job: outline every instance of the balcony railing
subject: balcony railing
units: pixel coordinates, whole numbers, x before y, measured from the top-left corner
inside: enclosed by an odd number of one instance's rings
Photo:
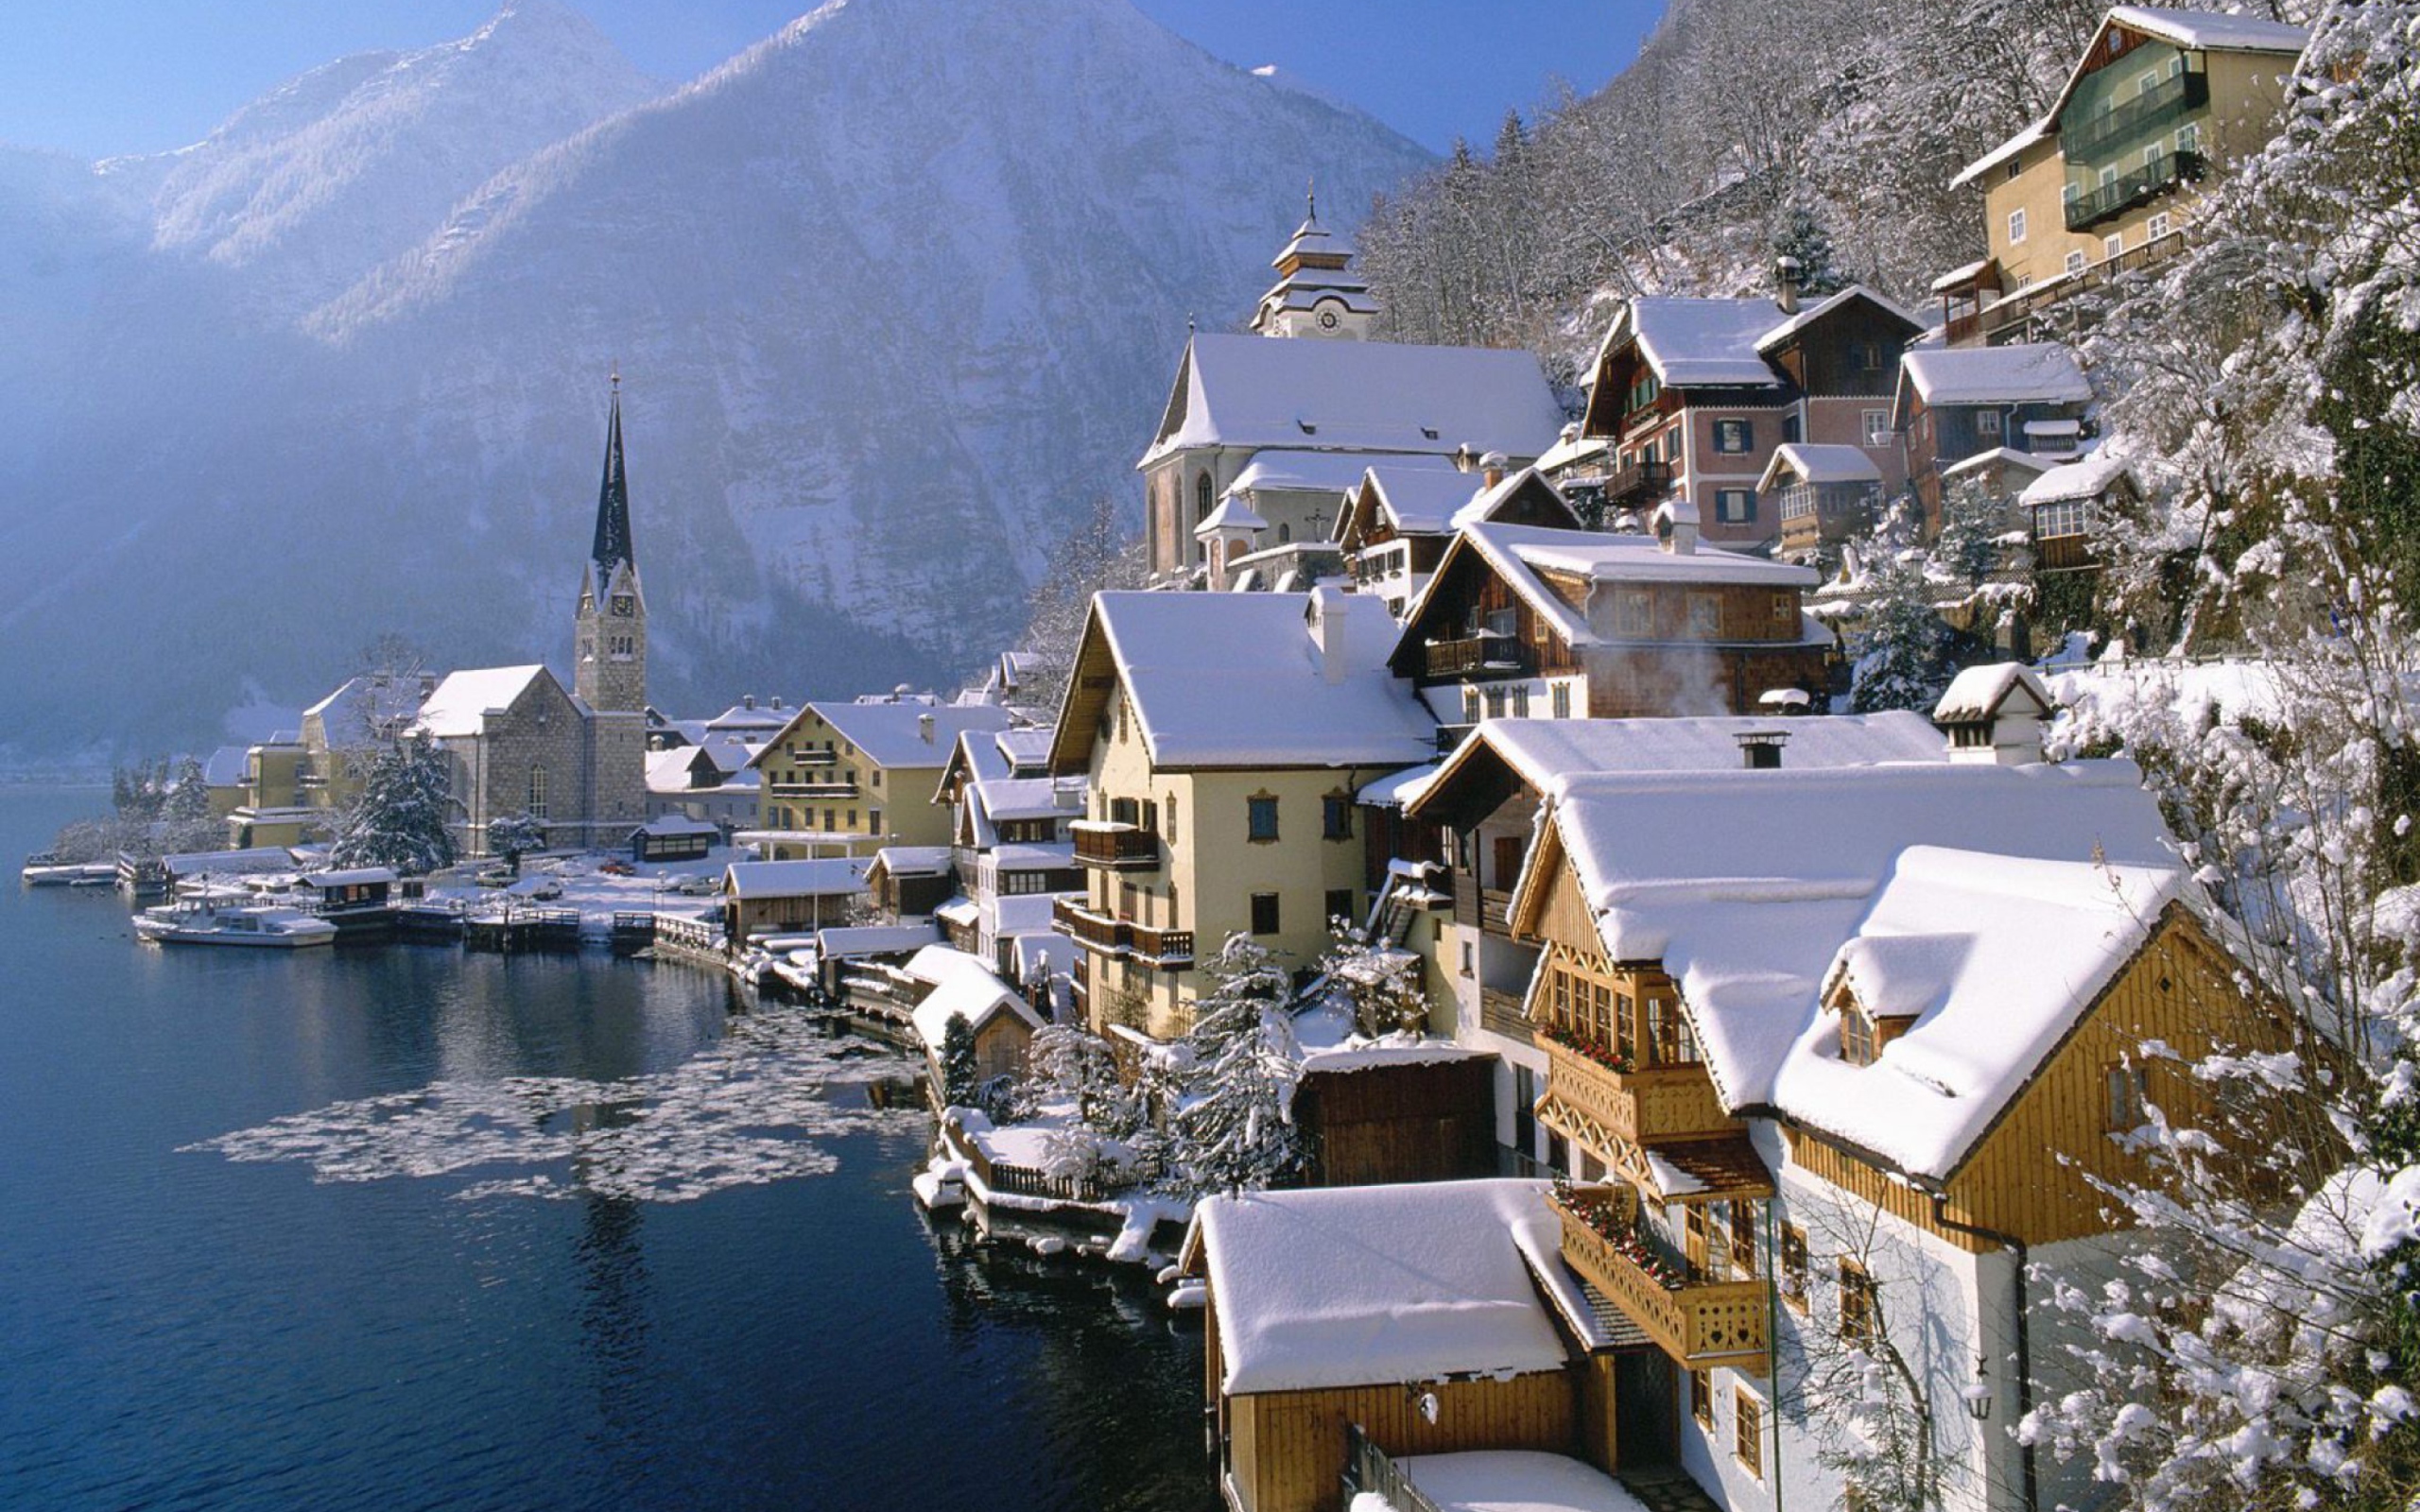
[[[1690,1281],[1664,1247],[1648,1241],[1635,1227],[1634,1207],[1589,1194],[1550,1200],[1561,1222],[1564,1258],[1576,1271],[1606,1296],[1670,1357],[1693,1368],[1728,1365],[1761,1371],[1768,1354],[1766,1281],[1754,1279],[1721,1281]]]
[[[788,755],[794,765],[815,766],[830,766],[838,761],[837,750],[819,748],[793,748]]]
[[[1727,1132],[1737,1126],[1720,1103],[1708,1074],[1702,1066],[1683,1065],[1618,1073],[1541,1031],[1534,1040],[1549,1060],[1546,1095],[1630,1143],[1640,1144]]]
[[[1072,900],[1061,898],[1053,902],[1053,924],[1084,949],[1103,954],[1135,959],[1163,971],[1188,970],[1194,963],[1195,938],[1193,932],[1160,928],[1098,914]]]
[[[778,800],[854,799],[859,795],[859,784],[854,780],[818,780],[796,782],[777,782],[770,784],[770,795]]]
[[[1511,892],[1480,887],[1468,872],[1458,871],[1454,878],[1455,923],[1465,926],[1478,926],[1487,933],[1500,936],[1509,936],[1509,919],[1512,897]]]
[[[1447,678],[1478,674],[1525,674],[1534,669],[1534,653],[1529,645],[1509,635],[1484,633],[1465,638],[1429,642],[1425,648],[1425,673],[1431,678]]]
[[[1162,861],[1157,834],[1135,824],[1079,820],[1071,824],[1075,860],[1080,865],[1115,870],[1142,870],[1157,868]]]
[[[2185,181],[2197,180],[2204,177],[2204,160],[2199,152],[2176,152],[2161,156],[2146,165],[2081,195],[2066,203],[2065,218],[2067,231],[2080,232],[2118,216]]]
[[[1479,991],[1481,1028],[1515,1039],[1527,1038],[1530,1032],[1530,1026],[1523,1011],[1522,994],[1483,988]]]
[[[1618,508],[1649,498],[1669,486],[1672,476],[1669,462],[1649,459],[1624,467],[1608,473],[1603,486],[1604,504],[1610,508]]]
[[[2068,163],[2075,163],[2098,158],[2109,147],[2156,128],[2164,128],[2208,102],[2207,78],[2203,73],[2177,74],[2105,112],[2085,117],[2071,126],[2063,123],[2059,135],[2061,154]]]

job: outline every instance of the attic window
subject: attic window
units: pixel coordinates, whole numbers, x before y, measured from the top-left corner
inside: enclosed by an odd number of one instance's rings
[[[1949,730],[1952,747],[1963,748],[1980,748],[1991,745],[1991,725],[1980,721],[1954,724]]]
[[[1862,1009],[1852,1004],[1842,1004],[1841,1010],[1841,1050],[1843,1060],[1852,1065],[1866,1066],[1874,1063],[1877,1051],[1877,1039],[1873,1022]]]

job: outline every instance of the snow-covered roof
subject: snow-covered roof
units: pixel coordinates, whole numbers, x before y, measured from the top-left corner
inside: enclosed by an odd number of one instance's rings
[[[397,883],[400,874],[392,868],[372,867],[320,871],[305,874],[301,880],[304,885],[320,889],[337,887]]]
[[[893,846],[877,850],[875,857],[892,877],[937,875],[950,870],[953,860],[952,848],[945,846]]]
[[[2031,705],[2031,713],[2037,717],[2048,717],[2054,711],[2053,703],[2039,676],[2016,662],[1976,665],[1960,671],[1936,703],[1931,718],[1938,725],[1977,722],[1996,717],[2013,696]]]
[[[1320,589],[1315,594],[1104,593],[1095,597],[1096,610],[1154,764],[1165,766],[1403,765],[1421,759],[1432,749],[1434,721],[1387,666],[1398,630],[1382,599]],[[1341,677],[1331,682],[1323,672],[1306,617],[1315,597],[1324,613],[1340,617]]]
[[[1391,463],[1369,468],[1369,483],[1381,508],[1401,534],[1446,534],[1451,528],[1452,516],[1478,494],[1483,483],[1478,476],[1442,463],[1430,468],[1415,468]]]
[[[1901,321],[1911,332],[1924,330],[1926,322],[1888,297],[1859,284],[1852,284],[1805,307],[1767,330],[1754,344],[1758,353],[1767,353],[1841,306],[1855,301],[1866,301]]]
[[[1362,804],[1382,807],[1402,807],[1417,799],[1438,773],[1440,763],[1426,762],[1387,775],[1364,785],[1356,795],[1356,801]]]
[[[2123,5],[2111,9],[2107,20],[2188,49],[2299,54],[2308,43],[2308,33],[2304,28],[2254,15],[2193,9]]]
[[[730,863],[726,868],[725,893],[742,900],[839,895],[865,891],[864,874],[869,863],[861,858],[821,858],[813,859]]]
[[[2018,1091],[2146,940],[2168,904],[2186,899],[2190,881],[2182,868],[2027,859],[1917,845],[1903,850],[1855,935],[1841,944],[1824,976],[1825,990],[1843,981],[1868,1014],[1914,1019],[1863,1068],[1840,1057],[1838,1013],[1822,1011],[1804,1026],[1775,1078],[1771,1100],[1780,1109],[1862,1147],[1886,1153],[1910,1173],[1937,1179],[1947,1176],[2012,1102]]]
[[[2038,474],[2053,467],[2058,459],[2053,455],[2027,452],[2005,446],[1995,446],[1978,452],[1942,467],[1939,471],[1944,477],[1956,477],[1979,471],[1995,464]]]
[[[980,960],[945,947],[928,945],[917,953],[904,969],[908,974],[938,983],[910,1012],[910,1021],[927,1048],[937,1051],[942,1047],[950,1020],[964,1019],[972,1029],[979,1029],[994,1017],[1004,1013],[1022,1021],[1030,1030],[1043,1027],[1043,1021],[1022,998],[1001,982]],[[958,960],[945,963],[933,959],[940,951]]]
[[[1950,187],[1962,187],[1979,179],[1982,175],[2006,163],[2048,135],[2053,125],[2053,117],[2046,116],[2033,122],[1961,170],[1950,180]],[[1968,266],[1934,284],[1935,290],[1940,291],[1945,284],[1962,274],[1970,277],[1989,264],[1989,258]]]
[[[1369,453],[1449,454],[1461,446],[1532,458],[1555,442],[1563,414],[1535,357],[1523,351],[1336,340],[1275,340],[1249,335],[1200,334],[1192,337],[1159,433],[1142,459],[1144,466],[1175,450],[1213,445]]]
[[[446,676],[422,703],[415,731],[439,738],[475,736],[483,731],[487,713],[508,710],[539,677],[550,677],[543,664],[456,671]]]
[[[1541,489],[1562,501],[1561,490],[1546,480],[1533,465],[1510,472],[1496,483],[1477,493],[1454,511],[1449,521],[1450,528],[1459,530],[1492,520],[1511,502],[1528,489]],[[1577,517],[1568,514],[1566,503],[1566,517],[1577,524]]]
[[[1008,729],[998,731],[994,737],[994,745],[1013,767],[1041,769],[1046,765],[1053,730],[1049,725]]]
[[[937,928],[928,921],[909,924],[889,925],[838,926],[818,931],[814,939],[819,958],[829,961],[873,955],[904,954],[930,944],[937,936]]]
[[[1703,544],[1689,552],[1666,551],[1653,536],[1482,524],[1466,529],[1465,533],[1536,569],[1567,572],[1598,581],[1662,581],[1751,584],[1774,587],[1811,587],[1821,579],[1814,570],[1747,553]]]
[[[1627,330],[1634,335],[1639,350],[1658,379],[1665,387],[1779,387],[1782,380],[1757,350],[1757,342],[1775,324],[1776,307],[1768,298],[1725,299],[1643,297],[1630,301],[1625,315]],[[1626,327],[1619,319],[1613,334],[1617,338]]]
[[[2020,503],[2026,506],[2099,498],[2129,472],[2125,457],[2112,455],[2106,447],[2082,458],[2048,469],[2026,487],[2020,495]]]
[[[1616,1480],[1584,1461],[1566,1455],[1536,1451],[1469,1451],[1394,1457],[1394,1465],[1437,1512],[1649,1512],[1649,1507]]]
[[[1237,494],[1257,490],[1280,490],[1339,495],[1357,485],[1374,459],[1366,454],[1282,449],[1257,452],[1228,486],[1227,493]],[[1386,465],[1452,471],[1452,465],[1441,456],[1410,455],[1384,460]]]
[[[1742,768],[1740,735],[1779,733],[1788,737],[1781,757],[1784,768],[1853,766],[1893,763],[1945,763],[1949,751],[1941,731],[1923,715],[1905,710],[1865,714],[1812,716],[1736,715],[1601,719],[1500,718],[1486,721],[1472,731],[1444,765],[1455,769],[1483,747],[1499,756],[1530,787],[1545,795],[1559,795],[1569,781],[1590,774],[1720,771]]]
[[[2031,343],[1995,347],[1927,348],[1909,351],[1902,360],[1906,378],[1926,404],[1937,406],[2024,403],[2084,403],[2092,398],[2091,387],[2070,350],[2057,343]]]
[[[637,833],[665,837],[707,834],[720,835],[719,828],[716,824],[677,814],[665,814],[636,827]]]
[[[1929,286],[1933,293],[1947,293],[1967,285],[1979,275],[1993,266],[1994,259],[1988,256],[1960,266],[1937,277]]]
[[[205,786],[229,787],[245,785],[249,778],[249,749],[240,746],[227,746],[216,748],[202,764]]]
[[[305,719],[319,718],[323,741],[332,749],[354,749],[372,745],[410,723],[423,705],[424,684],[416,677],[367,674],[352,678],[305,712]]]
[[[777,702],[770,707],[744,702],[731,707],[703,723],[707,730],[739,732],[755,731],[773,732],[787,725],[795,711],[782,706]]]
[[[1193,530],[1197,536],[1213,533],[1221,529],[1258,531],[1268,529],[1268,522],[1246,503],[1239,494],[1231,490]]]
[[[942,705],[915,701],[817,702],[805,705],[866,758],[883,768],[939,767],[944,764],[959,734],[971,730],[995,730],[1007,729],[1011,717],[1006,709],[990,705]]]
[[[1426,1382],[1453,1374],[1558,1371],[1569,1358],[1540,1292],[1547,1292],[1565,1317],[1588,1318],[1584,1297],[1560,1258],[1558,1226],[1539,1179],[1494,1179],[1219,1195],[1201,1203],[1194,1222],[1215,1299],[1224,1390],[1237,1394]]]
[[[1973,875],[2040,878],[2011,862],[2066,863],[2062,878],[2091,892],[2103,866],[2173,871],[2165,824],[2132,763],[2094,760],[2060,765],[1926,764],[1663,774],[1603,774],[1567,779],[1550,816],[1611,958],[1660,962],[1679,985],[1719,1093],[1732,1109],[1773,1103],[1787,1067],[1817,1046],[1821,990],[1842,946],[1858,934],[1909,850],[1922,846],[1974,854]],[[1815,1097],[1797,1097],[1789,1110],[1824,1129],[1855,1118],[1862,1145],[1917,1176],[1940,1177],[1965,1153],[1953,1137],[1980,1127],[1953,1115],[1909,1123],[1905,1136]],[[2034,1068],[2008,1054],[1985,1067],[1979,1043],[1974,1077],[2019,1081]],[[2000,928],[1989,907],[1941,917],[1975,932]],[[1525,872],[1518,898],[1538,881]]]
[[[1757,487],[1761,491],[1774,487],[1779,476],[1785,472],[1809,484],[1880,483],[1882,473],[1871,455],[1860,447],[1843,443],[1786,442],[1778,446]]]

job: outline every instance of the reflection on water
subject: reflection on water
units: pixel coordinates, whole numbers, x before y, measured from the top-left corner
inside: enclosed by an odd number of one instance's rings
[[[113,898],[0,889],[0,1507],[201,1509],[981,1507],[986,1512],[1207,1512],[1216,1504],[1200,1459],[1200,1339],[1167,1319],[1145,1279],[1046,1266],[1019,1249],[975,1249],[954,1221],[928,1228],[905,1194],[924,1152],[924,1120],[879,1094],[907,1063],[780,1010],[734,1016],[728,984],[710,974],[592,958],[493,957],[425,946],[306,953],[302,958],[136,948]],[[0,856],[30,850],[90,799],[0,792]]]

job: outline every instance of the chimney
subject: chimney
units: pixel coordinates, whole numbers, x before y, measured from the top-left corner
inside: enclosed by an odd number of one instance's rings
[[[924,743],[929,746],[935,743],[936,725],[935,716],[930,713],[922,713],[918,719],[918,729],[920,736]]]
[[[1679,556],[1693,555],[1698,543],[1700,519],[1696,505],[1684,494],[1677,494],[1658,507],[1653,516],[1653,529],[1661,550],[1668,554]]]
[[[770,699],[770,708],[772,712],[783,712],[785,707],[784,700],[780,696],[773,696]]]
[[[753,711],[756,706],[756,699],[754,694],[743,694],[742,704],[743,710]]]
[[[1336,587],[1323,585],[1311,591],[1306,612],[1311,636],[1324,682],[1331,686],[1342,684],[1348,670],[1342,610],[1343,592]]]
[[[1785,255],[1776,258],[1773,267],[1777,305],[1784,314],[1794,314],[1798,312],[1800,289],[1804,279],[1803,266],[1797,258]]]
[[[1952,763],[2014,765],[2044,762],[2043,728],[2055,713],[2047,689],[2031,671],[2014,662],[1967,668],[1954,679],[1930,717],[1947,737]]]
[[[1467,473],[1474,471],[1478,460],[1468,443],[1461,443],[1451,455],[1450,459],[1458,471]]]
[[[1509,465],[1509,459],[1502,452],[1490,451],[1480,458],[1479,463],[1484,486],[1492,489],[1501,484],[1505,478]]]
[[[1790,737],[1787,730],[1744,731],[1734,737],[1742,754],[1743,769],[1765,770],[1779,769],[1782,765],[1782,751]]]

